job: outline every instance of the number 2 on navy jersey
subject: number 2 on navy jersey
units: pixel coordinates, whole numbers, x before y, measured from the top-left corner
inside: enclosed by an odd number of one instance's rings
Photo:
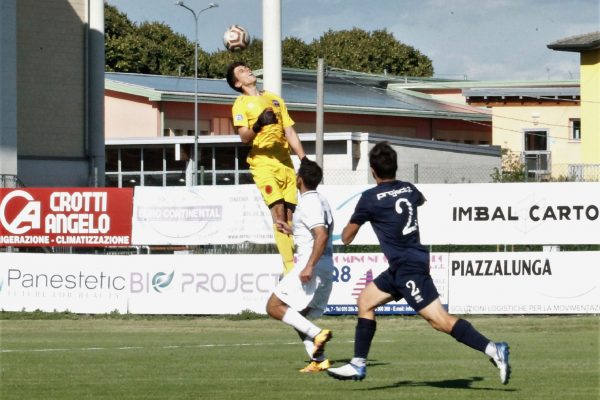
[[[411,296],[414,297],[420,294],[420,290],[416,285],[416,283],[412,280],[410,280],[406,282],[406,287],[410,289],[411,289]]]
[[[407,221],[402,231],[402,235],[407,235],[417,230],[417,222],[414,216],[413,206],[410,201],[404,198],[401,198],[396,201],[395,205],[395,209],[398,214],[402,214],[404,212],[402,206],[405,205],[408,211]]]

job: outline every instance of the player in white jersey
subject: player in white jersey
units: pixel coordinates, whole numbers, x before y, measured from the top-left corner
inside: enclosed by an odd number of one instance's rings
[[[324,354],[324,346],[332,337],[332,332],[327,329],[321,329],[308,319],[321,316],[327,305],[332,288],[333,278],[333,248],[332,241],[333,221],[331,209],[327,201],[316,189],[322,178],[322,170],[316,162],[307,160],[301,164],[297,174],[297,186],[300,192],[300,199],[293,218],[293,230],[283,221],[277,221],[278,228],[283,232],[293,231],[294,241],[296,245],[296,261],[293,270],[283,277],[268,300],[266,310],[270,316],[291,326],[297,331],[304,344],[311,361],[301,372],[318,372],[329,368],[330,363]]]

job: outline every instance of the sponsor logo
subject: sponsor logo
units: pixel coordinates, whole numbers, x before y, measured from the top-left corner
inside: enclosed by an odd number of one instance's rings
[[[75,290],[114,290],[121,291],[125,289],[126,285],[126,280],[124,276],[120,275],[113,275],[104,271],[97,273],[80,271],[76,273],[65,274],[59,273],[28,273],[20,269],[14,268],[10,268],[7,274],[7,288],[40,289]]]
[[[15,190],[5,196],[0,203],[0,222],[5,229],[9,232],[16,235],[23,234],[32,229],[39,229],[41,224],[41,206],[39,201],[35,201],[32,195],[22,190]],[[7,208],[9,204],[13,200],[21,204],[25,199],[25,203],[12,221],[8,222],[6,214]]]
[[[137,210],[137,220],[140,221],[218,221],[222,220],[223,207],[220,205],[208,205],[204,206],[178,207],[177,206],[169,207],[139,207]]]
[[[361,276],[356,284],[353,289],[352,295],[354,298],[358,298],[360,294],[365,288],[369,283],[373,281],[373,273],[372,269],[370,269],[362,276]]]
[[[152,285],[153,289],[157,292],[162,293],[162,290],[168,287],[171,283],[173,279],[174,274],[174,270],[171,273],[167,275],[166,273],[162,272],[157,273],[153,276],[152,281]]]
[[[596,221],[600,215],[600,209],[595,205],[550,206],[542,207],[538,205],[532,205],[529,209],[528,214],[529,220],[536,222],[543,221],[580,221],[584,220],[591,221]],[[503,207],[499,206],[495,207],[479,206],[475,206],[463,207],[457,206],[452,208],[452,221],[458,222],[463,221],[519,221],[520,217],[511,206]]]
[[[243,116],[241,114],[237,114],[236,116],[235,114],[235,120],[238,121],[239,121],[243,120]]]
[[[477,260],[453,260],[451,264],[451,276],[529,276],[552,275],[551,265],[549,259],[544,259],[526,260],[522,259],[516,260],[502,260],[481,259]]]
[[[408,187],[404,187],[385,192],[377,193],[377,200],[380,200],[384,198],[389,196],[395,198],[405,193],[411,193],[412,189],[411,188],[407,186]]]
[[[279,281],[279,274],[272,274],[264,273],[258,274],[247,272],[249,273],[241,273],[229,274],[215,273],[211,274],[207,273],[182,273],[181,290],[182,293],[192,292],[199,293],[242,293],[247,294],[268,293],[272,291]]]

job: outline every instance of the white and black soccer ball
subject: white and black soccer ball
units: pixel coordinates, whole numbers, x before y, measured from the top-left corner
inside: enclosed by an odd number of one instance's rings
[[[239,25],[231,25],[224,33],[223,39],[226,49],[230,51],[237,51],[245,49],[248,45],[250,41],[250,36],[247,30],[243,27]]]

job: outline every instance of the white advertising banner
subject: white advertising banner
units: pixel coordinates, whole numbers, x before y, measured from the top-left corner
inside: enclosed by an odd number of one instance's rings
[[[449,285],[450,289],[449,304],[449,313],[462,314],[569,314],[600,313],[600,252],[540,252],[538,253],[454,253],[449,255]]]
[[[418,185],[428,200],[419,210],[419,219],[422,243],[430,244],[600,244],[600,183],[588,182],[572,183],[514,183],[490,184],[424,185]]]
[[[236,314],[246,310],[264,314],[266,301],[279,279],[281,263],[279,255],[144,255],[122,256],[0,253],[0,309],[7,311],[69,311],[77,313],[107,313],[115,311],[136,314]],[[431,273],[443,303],[454,314],[543,314],[600,313],[600,252],[545,252],[541,253],[432,253],[430,260]],[[363,288],[388,266],[385,259],[380,253],[362,253],[346,254],[336,253],[333,289],[326,314],[356,314],[356,297]],[[377,308],[377,314],[401,314],[414,312],[403,300]]]
[[[131,289],[129,297],[129,311],[135,314],[236,314],[246,310],[264,314],[266,302],[271,292],[277,283],[282,269],[280,255],[155,255],[153,256],[136,256],[135,266],[131,273]]]
[[[334,274],[334,283],[326,314],[357,314],[358,310],[356,301],[362,289],[388,267],[386,258],[381,253],[347,253],[345,254],[334,254],[335,269]],[[440,300],[444,306],[448,306],[448,255],[444,253],[431,253],[430,258],[430,271],[436,287],[440,295]],[[414,310],[403,299],[399,301],[393,301],[376,309],[376,314],[414,314]]]
[[[264,314],[267,300],[278,281],[281,270],[281,261],[279,255],[145,255],[119,256],[85,255],[57,255],[0,253],[0,309],[8,311],[69,311],[79,313],[108,313],[114,311],[136,314],[236,314],[246,310]],[[327,312],[331,314],[356,314],[356,299],[362,288],[388,266],[382,254],[372,253],[351,254],[335,254],[334,284]],[[432,274],[444,303],[447,304],[447,255],[434,253],[431,257]],[[378,314],[413,313],[403,300],[377,309]]]
[[[493,184],[427,184],[417,185],[428,200],[419,210],[419,222],[422,242],[427,245],[458,244],[600,244],[600,183],[515,183]],[[236,244],[247,241],[257,243],[273,243],[272,224],[270,213],[254,184],[233,186],[169,187],[136,187],[132,223],[132,242],[136,245],[170,245]],[[321,185],[318,190],[325,195],[331,205],[335,220],[334,243],[339,245],[342,230],[349,220],[361,193],[370,186],[342,185]],[[378,244],[377,238],[367,223],[358,233],[353,244]]]
[[[237,185],[233,186],[207,186],[185,187],[135,187],[134,204],[132,219],[132,240],[135,245],[171,245],[234,244],[246,241],[257,243],[273,243],[273,225],[270,212],[264,203],[255,185]]]
[[[7,311],[70,311],[76,313],[108,313],[114,311],[126,313],[129,294],[129,274],[126,268],[127,262],[124,256],[97,256],[0,253],[0,309]]]

